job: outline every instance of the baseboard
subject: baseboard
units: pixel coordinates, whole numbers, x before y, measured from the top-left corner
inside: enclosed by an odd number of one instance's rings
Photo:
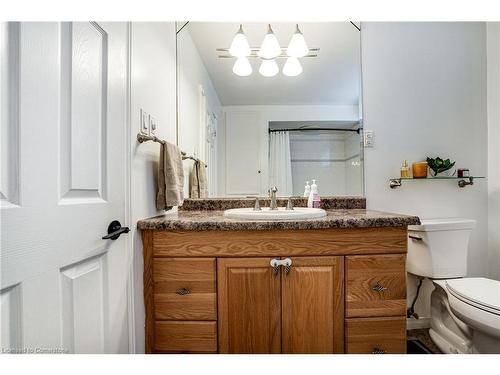
[[[407,330],[419,329],[423,329],[430,328],[430,318],[428,317],[423,317],[418,319],[412,318],[407,318]]]

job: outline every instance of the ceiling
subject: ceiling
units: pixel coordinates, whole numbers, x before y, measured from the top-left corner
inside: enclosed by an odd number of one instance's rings
[[[259,59],[250,59],[254,72],[248,77],[236,76],[232,71],[234,59],[222,59],[217,57],[216,48],[229,48],[233,37],[239,27],[239,23],[189,22],[180,32],[189,32],[195,44],[223,105],[357,105],[359,100],[360,76],[360,32],[348,22],[302,23],[299,26],[305,38],[309,48],[320,48],[319,56],[315,58],[302,58],[303,73],[295,77],[284,76],[281,72],[285,59],[278,59],[280,73],[273,77],[263,77],[258,73]],[[244,23],[243,28],[251,47],[259,47],[267,30],[267,23]],[[286,47],[295,29],[295,23],[273,23],[272,27],[282,47]],[[182,49],[181,42],[177,48]]]

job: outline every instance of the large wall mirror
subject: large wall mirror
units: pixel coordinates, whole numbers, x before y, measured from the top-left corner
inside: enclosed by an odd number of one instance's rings
[[[177,105],[178,145],[186,152],[201,160],[206,166],[208,184],[208,197],[235,197],[265,195],[271,186],[278,186],[278,196],[302,196],[306,181],[317,180],[320,195],[363,195],[363,162],[361,98],[360,33],[358,25],[348,22],[302,23],[242,23],[187,22],[177,25]],[[186,174],[190,173],[190,162],[185,164]]]

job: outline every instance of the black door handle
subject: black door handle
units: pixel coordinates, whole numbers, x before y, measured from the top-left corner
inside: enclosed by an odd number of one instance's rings
[[[127,227],[122,227],[119,221],[115,220],[109,224],[107,232],[108,234],[102,237],[102,239],[108,239],[115,240],[119,238],[121,234],[126,233],[127,233],[131,230]]]

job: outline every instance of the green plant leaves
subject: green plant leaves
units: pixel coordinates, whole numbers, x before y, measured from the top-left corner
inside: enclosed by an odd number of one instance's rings
[[[432,158],[427,157],[426,161],[427,161],[429,167],[434,173],[434,175],[444,172],[452,168],[455,164],[455,162],[452,162],[449,158],[445,160],[441,159],[440,157]]]

